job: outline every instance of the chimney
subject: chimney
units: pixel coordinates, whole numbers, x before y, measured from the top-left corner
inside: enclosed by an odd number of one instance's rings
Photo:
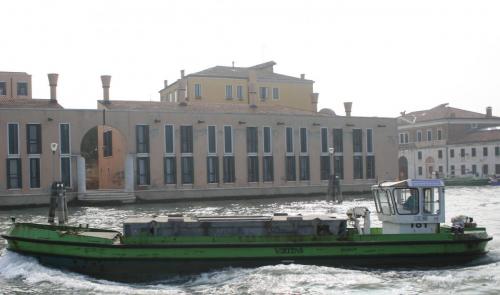
[[[109,75],[101,75],[102,86],[103,90],[103,99],[105,104],[108,103],[109,103],[109,92],[111,76]]]
[[[183,70],[180,71],[181,74],[181,78],[184,78],[185,74],[185,71]]]
[[[303,81],[305,78],[305,74],[301,74],[300,77]]]
[[[50,101],[53,102],[57,102],[57,90],[58,74],[56,73],[49,73],[48,75],[50,90]]]
[[[319,93],[312,93],[311,96],[312,111],[315,113],[317,112],[317,108]]]
[[[489,106],[486,108],[486,116],[487,118],[491,118],[492,116],[492,108],[493,107]]]
[[[164,88],[167,88],[168,84],[168,80],[164,80]]]
[[[346,117],[351,117],[352,102],[344,102],[345,114],[346,112]]]

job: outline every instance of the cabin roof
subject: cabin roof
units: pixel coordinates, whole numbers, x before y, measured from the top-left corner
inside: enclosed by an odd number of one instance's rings
[[[392,182],[384,182],[374,186],[375,187],[395,187],[399,188],[418,187],[444,187],[444,182],[440,179],[409,179],[400,181]]]

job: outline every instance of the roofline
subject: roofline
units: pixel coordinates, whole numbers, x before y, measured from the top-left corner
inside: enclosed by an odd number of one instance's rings
[[[488,118],[484,117],[485,118],[451,118],[439,119],[423,121],[418,123],[412,124],[406,124],[402,125],[398,124],[398,130],[404,130],[421,127],[428,127],[445,124],[456,124],[463,123],[467,124],[478,123],[495,123],[500,124],[500,117],[492,117]],[[400,120],[400,116],[395,119]]]

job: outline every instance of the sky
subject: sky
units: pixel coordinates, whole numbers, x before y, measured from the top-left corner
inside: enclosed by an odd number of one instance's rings
[[[84,1],[2,1],[0,55],[0,71],[17,71],[32,74],[33,98],[49,98],[47,73],[59,73],[58,100],[65,108],[95,108],[97,99],[102,99],[100,75],[112,74],[110,98],[128,100],[159,100],[159,91],[163,86],[163,80],[174,81],[180,77],[180,70],[184,69],[187,74],[217,65],[249,66],[272,60],[276,62],[275,72],[298,77],[302,73],[315,82],[314,91],[319,93],[319,108],[331,108],[338,114],[344,114],[343,101],[353,101],[352,116],[397,117],[402,110],[408,112],[430,108],[442,103],[478,112],[485,112],[486,106],[493,106],[493,115],[500,115],[500,1],[427,1],[381,0],[353,1],[300,1],[246,0],[194,1],[190,0],[136,1]]]

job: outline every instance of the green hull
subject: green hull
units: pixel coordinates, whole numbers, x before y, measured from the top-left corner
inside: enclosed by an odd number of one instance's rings
[[[8,250],[36,257],[42,263],[71,270],[98,277],[116,280],[138,281],[160,279],[166,275],[191,273],[232,266],[255,266],[288,263],[349,266],[422,265],[443,265],[463,263],[484,254],[487,242],[491,239],[482,228],[468,230],[463,234],[453,234],[446,228],[442,228],[440,233],[432,234],[382,234],[380,229],[374,228],[371,235],[359,235],[350,230],[346,236],[278,236],[216,237],[162,237],[146,236],[128,239],[113,231],[21,223],[16,223],[8,234],[1,236],[8,240]]]

